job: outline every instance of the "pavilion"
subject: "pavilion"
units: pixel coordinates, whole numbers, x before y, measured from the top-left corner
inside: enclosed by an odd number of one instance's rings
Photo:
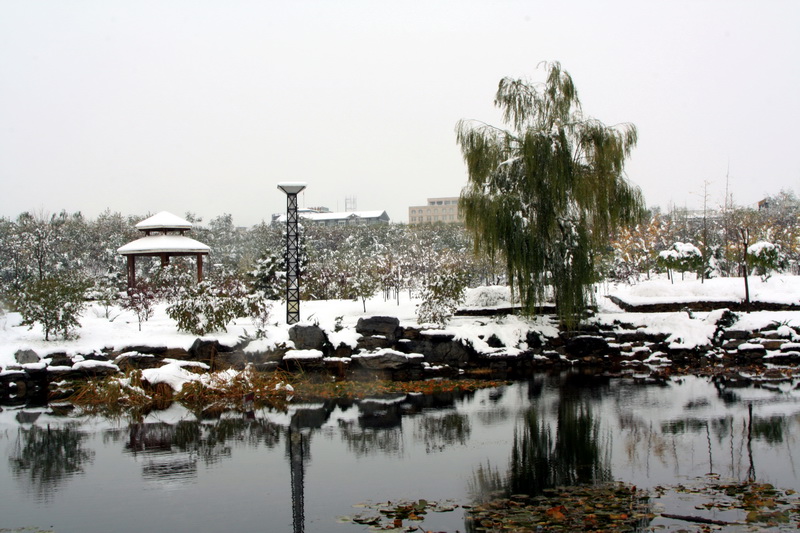
[[[209,254],[211,247],[183,235],[193,227],[191,223],[166,211],[162,211],[136,224],[135,228],[142,232],[146,235],[117,249],[118,253],[127,256],[127,281],[129,289],[136,286],[136,272],[135,265],[137,257],[161,257],[161,267],[168,266],[170,257],[179,256],[195,256],[197,261],[197,282],[203,281],[203,256]]]

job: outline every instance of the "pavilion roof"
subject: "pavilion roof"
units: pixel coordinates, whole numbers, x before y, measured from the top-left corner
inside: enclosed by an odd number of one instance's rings
[[[178,253],[207,254],[210,252],[210,247],[200,242],[182,235],[167,234],[169,235],[152,235],[146,236],[131,242],[118,248],[117,252],[123,255],[142,255],[151,254],[170,253],[174,254]]]
[[[136,228],[141,231],[150,230],[188,230],[192,228],[192,224],[184,219],[166,211],[162,211],[136,224]]]

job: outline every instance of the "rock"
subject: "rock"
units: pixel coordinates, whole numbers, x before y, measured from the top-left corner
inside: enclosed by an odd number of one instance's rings
[[[72,358],[65,353],[56,353],[46,356],[45,358],[50,360],[48,367],[73,367],[73,362]]]
[[[784,342],[782,339],[759,339],[758,342],[763,346],[765,350],[780,350]]]
[[[361,337],[357,344],[357,349],[365,351],[372,351],[387,348],[393,348],[395,342],[383,336],[368,336],[366,337]]]
[[[323,350],[323,348],[328,341],[324,332],[318,325],[304,325],[296,324],[289,329],[289,338],[294,344],[296,349],[301,350]]]
[[[15,359],[17,363],[22,364],[26,364],[37,363],[41,360],[39,356],[34,350],[28,349],[24,350],[20,349],[15,352]]]
[[[372,316],[374,317],[359,318],[356,327],[356,332],[364,336],[383,336],[391,340],[396,339],[399,327],[399,319],[395,317],[379,316]]]
[[[566,340],[565,349],[568,355],[580,357],[608,353],[610,349],[608,342],[602,337],[590,335],[579,335]]]
[[[492,348],[501,348],[505,347],[505,346],[502,341],[498,338],[496,334],[492,334],[486,341],[487,345]]]
[[[360,365],[365,368],[372,370],[399,370],[413,364],[421,364],[425,357],[420,354],[406,354],[392,350],[381,350],[374,353],[366,353],[354,354],[351,358],[352,362]]]
[[[189,349],[189,355],[192,360],[203,362],[212,366],[216,358],[220,345],[218,340],[204,340],[200,338],[197,338]]]

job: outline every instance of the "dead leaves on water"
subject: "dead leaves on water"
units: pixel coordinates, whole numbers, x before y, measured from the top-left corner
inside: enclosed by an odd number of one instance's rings
[[[507,498],[498,498],[472,507],[467,518],[470,530],[477,532],[566,531],[635,531],[654,517],[650,508],[648,495],[635,487],[618,482],[593,486],[582,486],[548,489],[540,496],[515,495]]]
[[[553,532],[588,531],[599,532],[626,532],[671,531],[675,532],[736,531],[786,531],[800,529],[800,496],[793,490],[780,490],[769,484],[752,482],[724,482],[712,475],[697,479],[694,483],[666,487],[660,486],[648,491],[620,482],[588,486],[563,487],[545,490],[541,496],[514,495],[509,497],[498,497],[472,505],[458,503],[452,500],[436,501],[422,499],[358,504],[353,506],[362,510],[351,516],[340,517],[340,521],[362,525],[372,531],[427,531],[423,522],[428,514],[454,511],[459,508],[465,510],[465,530],[476,533]],[[668,512],[672,506],[685,513],[688,504],[691,514],[675,514]]]
[[[418,526],[424,519],[428,513],[441,513],[455,511],[460,505],[451,500],[431,501],[424,499],[410,500],[390,501],[377,503],[367,502],[354,505],[355,508],[365,509],[351,516],[339,517],[340,522],[360,524],[366,526],[373,531],[393,530],[398,531],[426,531]]]

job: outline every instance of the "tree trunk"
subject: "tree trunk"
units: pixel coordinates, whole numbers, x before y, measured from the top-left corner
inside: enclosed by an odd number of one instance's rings
[[[749,230],[740,227],[740,232],[742,239],[743,248],[742,263],[742,268],[745,287],[745,308],[748,313],[750,310],[750,299],[748,275],[747,258],[747,251],[749,244]]]

